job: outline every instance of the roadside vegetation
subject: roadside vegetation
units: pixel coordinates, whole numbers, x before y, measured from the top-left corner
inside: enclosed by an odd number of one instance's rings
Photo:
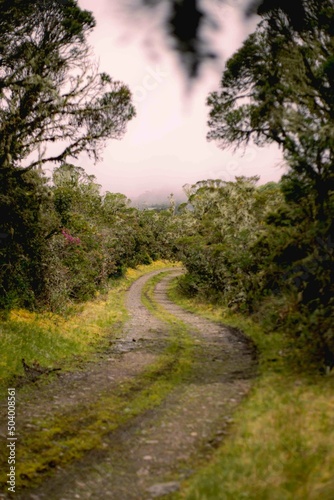
[[[92,14],[79,8],[76,1],[42,3],[17,1],[15,5],[4,0],[2,4],[3,18],[0,29],[3,50],[0,105],[0,215],[0,309],[3,319],[17,309],[66,314],[69,307],[91,299],[98,293],[102,293],[130,267],[150,263],[158,259],[181,260],[188,271],[182,283],[184,291],[192,296],[203,296],[259,321],[265,332],[288,333],[299,351],[298,362],[327,373],[334,367],[333,301],[334,263],[333,141],[332,126],[334,111],[332,51],[334,8],[331,0],[299,1],[299,22],[279,1],[273,9],[263,4],[259,10],[261,19],[256,29],[226,64],[219,89],[208,96],[210,112],[208,139],[216,141],[221,148],[242,147],[252,142],[260,146],[275,142],[283,151],[288,170],[280,182],[257,186],[258,177],[237,177],[235,181],[205,180],[184,188],[189,201],[178,208],[170,197],[170,207],[164,210],[136,210],[121,193],[102,192],[94,177],[70,162],[84,152],[97,161],[106,139],[120,139],[134,114],[129,88],[97,70],[86,39],[96,24]],[[50,179],[45,176],[42,166],[56,164]],[[60,150],[50,157],[49,144]]]
[[[124,302],[125,294],[131,284],[142,275],[153,270],[164,269],[167,264],[163,261],[158,261],[148,266],[142,265],[134,269],[129,269],[123,277],[113,282],[104,294],[99,294],[93,299],[82,304],[73,305],[66,315],[48,312],[32,312],[21,309],[12,309],[7,320],[1,322],[1,340],[3,348],[3,353],[0,364],[0,391],[1,395],[5,394],[9,383],[16,384],[25,381],[22,361],[23,357],[30,366],[35,360],[42,366],[52,367],[60,364],[63,371],[79,369],[83,362],[88,359],[98,350],[103,350],[107,345],[111,337],[116,337],[121,331],[128,316]],[[168,263],[169,267],[174,264]]]
[[[277,332],[265,333],[259,324],[239,313],[232,313],[229,308],[200,299],[186,297],[175,281],[169,295],[171,299],[186,309],[210,319],[239,329],[252,339],[257,347],[259,365],[257,378],[252,390],[236,412],[222,446],[217,450],[208,464],[202,465],[198,472],[184,483],[180,493],[172,495],[172,499],[203,500],[221,499],[232,500],[245,498],[258,499],[332,499],[334,492],[333,472],[334,464],[334,450],[333,446],[334,374],[325,377],[311,369],[300,368],[294,361],[296,351],[290,337]]]
[[[252,142],[259,146],[275,143],[282,149],[287,170],[278,184],[271,183],[256,187],[256,178],[236,178],[236,182],[227,182],[220,179],[200,182],[188,189],[190,203],[185,208],[193,218],[193,227],[186,233],[181,250],[181,258],[189,272],[183,286],[193,295],[200,294],[221,302],[234,310],[257,318],[267,332],[281,331],[283,335],[288,333],[300,350],[299,362],[327,372],[334,367],[334,334],[332,323],[334,312],[334,167],[333,117],[334,107],[333,80],[333,32],[334,8],[332,0],[313,0],[299,2],[299,22],[278,2],[273,9],[260,7],[261,19],[255,31],[245,41],[242,46],[226,63],[219,90],[210,94],[207,102],[210,110],[208,140],[214,140],[222,148],[241,148]]]
[[[76,0],[38,2],[18,0],[14,2],[1,0],[0,46],[0,311],[3,318],[12,309],[24,308],[35,311],[46,310],[62,314],[71,302],[76,303],[90,299],[107,285],[109,280],[123,275],[127,268],[165,258],[170,251],[168,231],[171,213],[167,210],[161,213],[131,209],[127,197],[118,193],[101,193],[101,186],[78,165],[71,164],[84,154],[94,162],[99,161],[106,140],[122,139],[128,123],[135,115],[131,93],[126,85],[99,71],[87,39],[95,26],[95,20],[91,12],[81,9]]]

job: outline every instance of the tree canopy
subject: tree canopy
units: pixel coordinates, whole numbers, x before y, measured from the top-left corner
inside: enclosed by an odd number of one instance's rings
[[[88,153],[94,160],[98,159],[105,140],[112,138],[120,138],[124,132],[126,124],[134,115],[130,92],[124,84],[112,80],[108,74],[100,73],[92,58],[86,35],[94,28],[95,22],[91,13],[80,9],[75,0],[27,0],[1,0],[0,45],[0,168],[15,166],[27,169],[51,161],[62,162],[68,158],[77,156],[82,152]]]
[[[221,91],[211,93],[208,99],[210,109],[209,130],[208,139],[218,141],[221,147],[239,146],[252,140],[260,146],[275,141],[282,149],[293,174],[303,181],[304,194],[311,189],[317,192],[318,205],[325,203],[334,187],[334,139],[333,130],[334,108],[334,61],[333,57],[334,41],[333,35],[334,5],[332,0],[310,0],[302,2],[303,16],[299,23],[278,5],[268,12],[264,11],[263,18],[255,32],[249,36],[242,46],[227,63],[221,82]]]

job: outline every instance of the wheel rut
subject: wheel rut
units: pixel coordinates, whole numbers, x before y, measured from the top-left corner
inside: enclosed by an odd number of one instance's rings
[[[244,336],[230,328],[209,321],[194,314],[185,311],[167,298],[167,290],[170,280],[181,272],[174,269],[156,285],[154,299],[174,320],[168,324],[154,316],[141,302],[142,289],[146,282],[161,271],[150,273],[137,280],[128,291],[127,300],[130,318],[119,338],[112,340],[108,352],[103,354],[103,358],[78,374],[69,374],[61,377],[42,389],[35,399],[22,397],[20,403],[22,410],[21,419],[28,427],[31,421],[46,416],[50,411],[73,411],[78,399],[97,404],[106,390],[111,392],[125,381],[135,379],[149,366],[157,360],[168,346],[171,327],[176,335],[180,324],[186,325],[191,342],[192,369],[166,396],[160,404],[142,412],[103,436],[102,445],[85,453],[81,458],[64,467],[56,467],[53,475],[49,477],[36,489],[27,489],[15,495],[18,499],[33,500],[111,499],[116,500],[147,500],[167,496],[182,487],[182,481],[195,472],[198,467],[207,462],[223,440],[233,419],[234,410],[249,391],[256,372],[256,363],[253,346]],[[44,404],[51,390],[53,396],[48,405]]]

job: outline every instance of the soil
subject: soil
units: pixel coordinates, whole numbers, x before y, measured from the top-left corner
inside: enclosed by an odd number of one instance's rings
[[[131,419],[114,431],[105,436],[102,448],[87,452],[84,456],[65,467],[55,467],[52,476],[46,478],[38,488],[15,493],[15,498],[23,500],[62,500],[85,499],[146,500],[168,496],[182,487],[182,481],[190,476],[211,458],[216,448],[220,446],[233,420],[233,413],[250,389],[256,373],[256,358],[254,346],[240,332],[185,311],[167,298],[166,292],[169,281],[180,272],[173,269],[155,288],[155,300],[170,314],[187,325],[194,341],[193,368],[189,376],[173,389],[159,406]],[[141,301],[142,286],[153,276],[162,271],[155,271],[140,278],[130,288],[127,295],[127,306],[131,318],[118,338],[111,337],[109,349],[96,354],[96,358],[76,372],[60,374],[47,384],[42,384],[33,390],[18,392],[18,425],[23,432],[34,428],[35,423],[54,412],[75,410],[77,404],[85,402],[90,405],[107,391],[111,393],[124,382],[138,377],[148,366],[156,361],[168,344],[169,325],[151,314]],[[0,498],[10,498],[3,494]],[[0,429],[2,436],[5,431]]]

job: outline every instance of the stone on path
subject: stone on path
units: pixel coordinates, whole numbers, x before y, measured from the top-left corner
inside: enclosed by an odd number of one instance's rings
[[[171,482],[169,482],[156,484],[147,489],[146,491],[150,493],[153,498],[156,498],[178,490],[180,487],[180,483],[175,481]]]

